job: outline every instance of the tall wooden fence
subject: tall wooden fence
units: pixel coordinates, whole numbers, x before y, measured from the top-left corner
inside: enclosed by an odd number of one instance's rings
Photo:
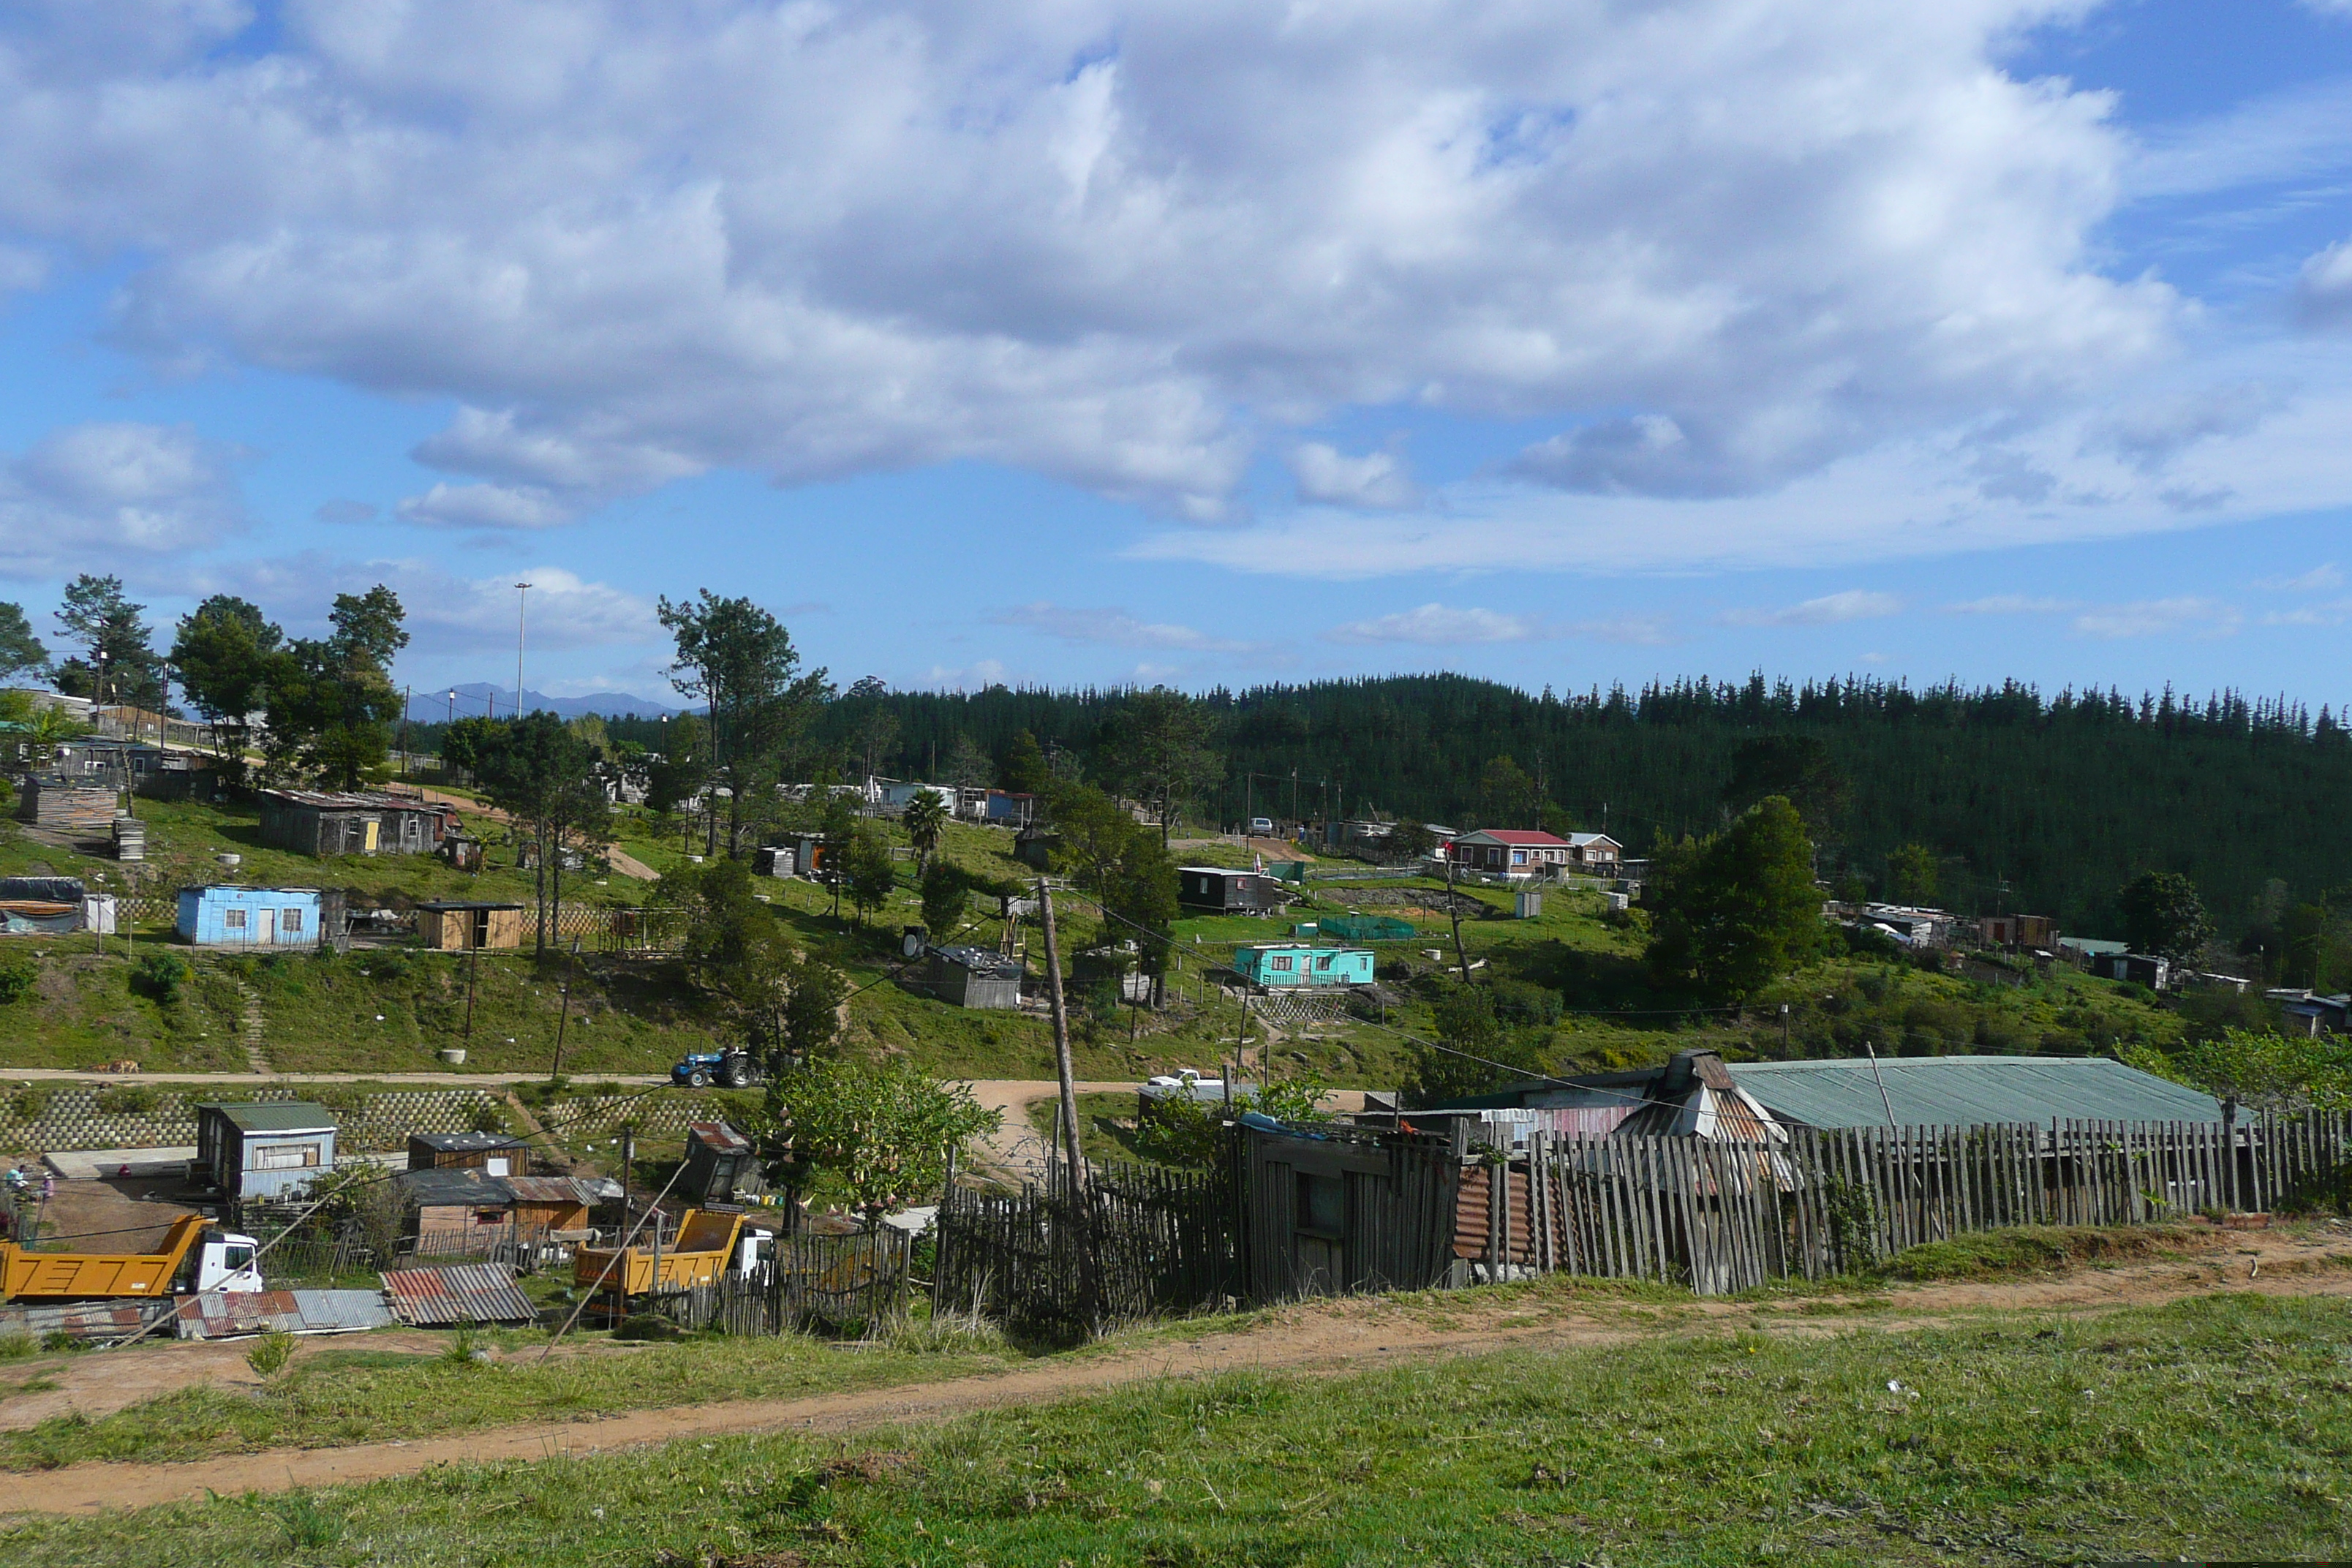
[[[1033,1333],[1081,1336],[1116,1322],[1226,1305],[1243,1295],[1234,1182],[1231,1168],[1200,1173],[1128,1164],[1097,1168],[1080,1190],[1057,1163],[1044,1183],[1007,1195],[950,1187],[940,1212],[934,1300],[939,1310],[979,1312]]]
[[[2245,1123],[2080,1121],[2039,1125],[1792,1131],[1786,1144],[1537,1135],[1522,1160],[1465,1173],[1484,1213],[1484,1244],[1464,1247],[1474,1277],[1491,1279],[1554,1271],[1684,1282],[1703,1295],[1735,1291],[1778,1279],[1815,1278],[1852,1271],[1915,1245],[2022,1225],[2122,1225],[2179,1217],[2205,1210],[2267,1211],[2313,1201],[2347,1169],[2352,1115],[2315,1113]]]

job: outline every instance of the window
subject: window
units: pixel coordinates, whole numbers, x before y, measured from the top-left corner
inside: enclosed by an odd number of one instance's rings
[[[1294,964],[1294,959],[1287,955],[1272,956],[1268,963],[1268,968],[1273,971],[1283,972],[1292,971]]]
[[[257,1145],[253,1149],[251,1169],[266,1171],[307,1168],[320,1164],[320,1149],[316,1143],[282,1143]]]
[[[289,934],[300,933],[303,930],[304,914],[300,909],[287,908],[280,910],[278,922],[281,932]]]
[[[1525,851],[1514,850],[1511,858],[1513,864],[1525,864],[1527,858]]]
[[[1336,1238],[1344,1235],[1345,1211],[1345,1190],[1343,1177],[1298,1173],[1296,1178],[1296,1228],[1303,1232]]]
[[[510,1173],[509,1158],[501,1156],[494,1156],[487,1159],[485,1168],[488,1174],[496,1177],[504,1177]]]
[[[224,910],[224,929],[231,931],[244,931],[247,926],[247,913],[246,910],[234,908]]]
[[[502,1225],[505,1221],[505,1215],[500,1210],[475,1210],[474,1222],[478,1225]]]
[[[237,1245],[225,1247],[222,1256],[223,1266],[231,1273],[241,1271],[250,1266],[254,1254],[254,1247]]]
[[[1334,958],[1330,956],[1321,956],[1317,959],[1315,967],[1319,971],[1328,971],[1333,967]]]

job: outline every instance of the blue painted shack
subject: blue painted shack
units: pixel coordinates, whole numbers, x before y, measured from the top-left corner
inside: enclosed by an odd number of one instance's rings
[[[1237,947],[1233,967],[1244,979],[1266,988],[1322,988],[1373,984],[1376,954],[1367,949],[1316,947],[1304,942],[1278,942]]]
[[[199,946],[229,947],[314,948],[323,941],[330,900],[318,889],[267,888],[218,885],[183,889],[178,895],[177,931],[182,939]]]
[[[238,1103],[206,1103],[196,1106],[198,1154],[190,1170],[191,1180],[232,1198],[268,1198],[281,1196],[335,1168],[337,1126],[332,1114],[320,1105],[296,1100]]]

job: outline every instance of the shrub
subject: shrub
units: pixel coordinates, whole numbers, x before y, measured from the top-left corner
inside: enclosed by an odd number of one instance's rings
[[[37,987],[39,976],[39,967],[37,960],[26,954],[11,953],[0,956],[0,1007],[12,1005],[30,994]]]
[[[1524,980],[1502,978],[1492,985],[1494,1010],[1498,1018],[1508,1024],[1548,1026],[1557,1022],[1562,1013],[1563,1000],[1559,992]]]
[[[155,1108],[161,1098],[156,1089],[142,1085],[122,1085],[106,1089],[98,1095],[95,1103],[97,1110],[105,1113],[128,1115],[143,1113]]]
[[[9,1100],[9,1110],[14,1119],[27,1122],[37,1121],[46,1111],[51,1101],[53,1091],[48,1088],[27,1084],[18,1088]]]
[[[248,1366],[256,1374],[266,1380],[274,1378],[289,1365],[295,1348],[295,1335],[283,1331],[272,1330],[263,1334],[247,1352],[246,1360]]]
[[[366,964],[368,977],[381,984],[393,984],[405,979],[409,972],[408,961],[404,955],[393,951],[378,951],[368,955]]]
[[[681,1337],[681,1331],[676,1323],[656,1314],[642,1313],[627,1315],[613,1331],[612,1337],[616,1341],[641,1342],[675,1340]]]
[[[139,960],[133,968],[130,984],[135,993],[147,996],[162,1006],[175,1005],[181,998],[183,987],[191,975],[190,967],[184,960],[170,952],[151,952]]]

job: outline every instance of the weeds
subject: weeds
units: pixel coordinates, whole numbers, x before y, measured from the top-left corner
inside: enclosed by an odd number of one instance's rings
[[[295,1335],[282,1331],[271,1331],[263,1334],[247,1352],[245,1359],[249,1368],[266,1382],[276,1378],[289,1363],[295,1349]]]
[[[291,1546],[299,1551],[316,1552],[334,1545],[341,1540],[346,1528],[342,1520],[321,1507],[312,1493],[299,1491],[277,1502],[272,1509]]]

